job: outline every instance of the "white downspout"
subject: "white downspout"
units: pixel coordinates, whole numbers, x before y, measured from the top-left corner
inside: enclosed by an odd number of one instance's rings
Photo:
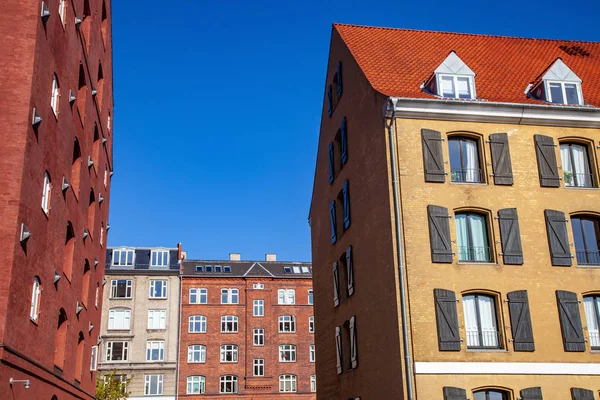
[[[398,264],[400,280],[401,313],[402,323],[405,365],[406,369],[407,386],[408,400],[414,400],[413,375],[409,337],[409,333],[407,311],[407,305],[405,275],[405,269],[403,253],[402,230],[402,225],[400,213],[400,197],[396,158],[396,144],[394,128],[397,99],[389,97],[389,100],[393,106],[389,127],[389,135],[393,190],[394,198],[394,206],[396,230],[396,243],[398,259]]]

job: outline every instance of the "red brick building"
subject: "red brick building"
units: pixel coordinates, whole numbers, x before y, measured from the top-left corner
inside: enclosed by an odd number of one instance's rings
[[[251,399],[316,399],[316,382],[315,370],[313,302],[312,297],[312,269],[310,263],[286,262],[277,262],[274,255],[267,255],[266,261],[240,261],[239,254],[231,254],[228,261],[184,261],[182,269],[182,293],[178,391],[180,399],[236,399],[241,397]]]
[[[3,139],[0,149],[0,264],[3,278],[0,282],[0,399],[46,400],[93,399],[95,390],[94,357],[97,347],[100,322],[102,283],[104,271],[112,154],[111,114],[113,107],[112,88],[111,5],[109,0],[32,0],[15,2],[2,2],[0,9],[0,72],[0,131]]]

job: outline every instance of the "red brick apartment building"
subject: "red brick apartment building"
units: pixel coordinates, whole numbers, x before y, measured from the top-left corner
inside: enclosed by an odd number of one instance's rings
[[[318,383],[318,399],[499,400],[536,400],[547,399],[598,400],[600,391],[600,125],[600,43],[518,38],[382,28],[334,24],[332,31],[310,217],[312,236]]]
[[[95,362],[100,324],[102,281],[104,270],[112,165],[112,146],[111,115],[113,107],[110,5],[109,0],[28,0],[24,1],[4,1],[0,6],[0,111],[0,130],[2,137],[0,148],[0,268],[3,278],[0,282],[0,398],[15,400],[48,400],[93,399],[95,391]]]
[[[188,260],[183,262],[181,290],[182,291],[178,395],[179,399],[232,399],[243,398],[259,400],[280,399],[315,399],[316,384],[315,367],[312,279],[312,269],[310,263],[288,262],[277,262],[275,254],[267,254],[266,261],[240,261],[240,254],[230,254],[230,259],[223,261]]]

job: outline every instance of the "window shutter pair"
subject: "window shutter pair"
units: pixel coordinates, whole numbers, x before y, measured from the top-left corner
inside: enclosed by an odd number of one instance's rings
[[[350,214],[350,209],[349,188],[349,182],[347,179],[344,183],[343,190],[343,195],[344,217],[344,229],[348,229],[351,223]]]
[[[449,220],[448,208],[432,205],[427,205],[428,215],[432,263],[452,263],[453,256],[451,246]]]
[[[508,142],[508,137],[506,133],[498,133],[489,135],[490,149],[494,181],[494,185],[513,185],[513,176],[511,160]]]
[[[347,277],[347,284],[348,296],[352,296],[354,292],[354,282],[353,269],[353,265],[352,246],[349,246],[346,251],[346,256],[345,254],[346,259]]]
[[[341,328],[336,326],[335,330],[336,350],[337,373],[337,374],[341,374],[343,369],[342,368],[342,347]]]
[[[334,301],[334,307],[338,306],[340,302],[339,287],[339,265],[337,261],[333,263],[333,279]]]
[[[342,121],[341,130],[341,145],[342,149],[341,153],[341,164],[344,165],[347,161],[348,156],[347,153],[347,126],[346,117],[344,117]]]
[[[509,305],[509,309],[514,350],[517,351],[532,352],[535,350],[533,333],[527,291],[525,290],[509,292],[507,295]]]
[[[330,201],[330,216],[331,232],[331,236],[332,244],[336,243],[337,239],[336,230],[336,215],[335,204],[335,200]]]
[[[466,390],[461,388],[451,387],[444,387],[443,390],[444,400],[467,400]],[[542,396],[541,387],[534,387],[532,388],[527,388],[520,391],[521,400],[543,400]]]
[[[593,391],[585,389],[577,388],[571,388],[571,390],[572,400],[595,400],[595,399]]]
[[[461,347],[461,342],[459,334],[459,330],[455,292],[443,289],[434,289],[434,295],[436,319],[438,334],[438,343],[440,351],[460,351]],[[448,397],[452,399],[453,397]]]
[[[330,83],[327,88],[328,108],[328,114],[330,118],[332,116],[333,108],[333,99],[332,86]]]
[[[540,183],[541,187],[560,187],[560,179],[558,171],[554,140],[552,137],[535,134],[534,138]]]
[[[572,259],[568,239],[566,225],[566,219],[563,212],[552,210],[545,210],[544,213],[546,221],[547,233],[551,257],[552,266],[572,266]]]
[[[581,320],[579,306],[579,302],[576,294],[571,292],[558,290],[556,292],[561,329],[563,338],[564,350],[567,352],[584,352],[586,349]]]
[[[337,97],[341,99],[343,92],[342,65],[341,61],[338,63],[336,75],[337,77]]]
[[[332,141],[329,145],[328,151],[329,155],[329,183],[332,184],[334,180],[335,176],[335,161],[334,148],[334,144]]]
[[[350,343],[350,365],[352,369],[356,368],[358,366],[357,353],[357,346],[356,327],[356,323],[355,316],[352,316],[349,323]]]
[[[520,236],[520,232],[518,220],[518,216],[516,208],[500,209],[498,215],[502,248],[502,252],[504,264],[511,265],[523,265],[523,254]]]

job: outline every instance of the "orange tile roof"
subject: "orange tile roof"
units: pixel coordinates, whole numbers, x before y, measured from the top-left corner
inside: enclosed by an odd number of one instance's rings
[[[528,98],[524,92],[528,85],[536,80],[559,56],[582,80],[584,103],[600,108],[600,42],[569,41],[453,33],[334,24],[336,29],[363,71],[373,88],[387,96],[414,98],[437,98],[422,91],[420,87],[453,50],[474,71],[477,97],[487,101],[538,104],[546,104],[539,100]]]

